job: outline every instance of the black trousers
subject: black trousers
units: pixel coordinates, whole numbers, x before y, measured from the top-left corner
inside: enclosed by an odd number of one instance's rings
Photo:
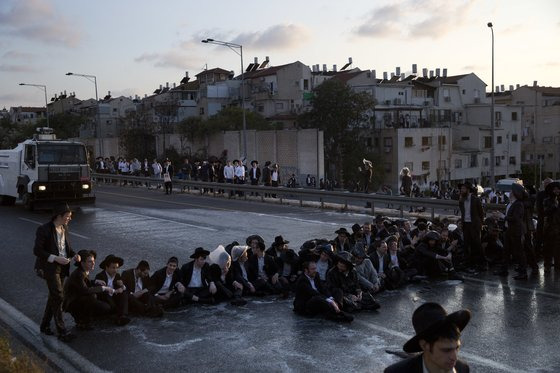
[[[195,288],[189,287],[190,288],[186,288],[186,290],[183,296],[187,302],[193,302],[193,296],[195,296],[199,298],[200,299],[204,300],[208,298],[211,298],[212,296],[208,288],[206,287]]]
[[[463,231],[465,248],[467,255],[468,264],[471,265],[483,264],[485,261],[482,251],[481,242],[481,230],[476,228],[472,223],[465,222],[463,225]]]
[[[128,315],[128,292],[123,292],[118,294],[113,294],[113,296],[108,296],[110,295],[104,293],[99,296],[99,301],[100,300],[106,303],[110,306],[110,313],[115,314],[119,317]]]
[[[266,281],[264,280],[259,278],[253,282],[253,286],[254,286],[256,291],[259,292],[263,292],[267,294],[278,294],[282,293],[283,289],[282,285],[279,280],[278,282],[277,280],[276,284],[272,284],[270,281]]]
[[[107,315],[111,313],[111,308],[109,304],[98,299],[95,294],[90,294],[78,298],[68,305],[68,310],[72,315],[77,323],[84,324],[90,323],[93,317],[103,316]]]
[[[543,237],[544,239],[543,244],[544,266],[549,269],[554,261],[555,270],[560,271],[560,229],[556,227],[553,227],[549,224],[545,227]]]
[[[527,260],[525,252],[523,245],[523,235],[519,232],[513,231],[509,229],[505,231],[504,240],[504,252],[503,265],[506,270],[508,266],[512,256],[519,266],[519,272],[526,271],[527,264]]]
[[[164,183],[165,189],[165,193],[167,194],[171,194],[172,192],[172,182],[166,182]]]
[[[316,295],[309,299],[305,304],[305,314],[311,316],[315,316],[320,315],[326,317],[333,317],[336,313],[333,308],[323,295]]]
[[[135,297],[131,294],[128,295],[128,308],[130,313],[141,315],[145,315],[151,307],[154,307],[156,303],[154,297],[149,293],[145,293],[138,298]]]
[[[53,273],[45,276],[46,283],[48,288],[48,297],[40,327],[43,329],[49,327],[52,319],[54,318],[56,329],[59,334],[63,334],[67,331],[64,323],[62,310],[63,294],[63,285],[64,277],[57,273]]]

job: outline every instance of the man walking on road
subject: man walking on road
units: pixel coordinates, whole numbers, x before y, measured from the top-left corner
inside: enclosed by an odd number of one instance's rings
[[[459,206],[461,213],[461,219],[463,230],[465,248],[467,252],[469,265],[471,268],[478,267],[477,269],[484,269],[487,265],[486,260],[483,255],[481,244],[481,235],[482,223],[484,220],[484,214],[481,202],[474,190],[475,190],[471,183],[467,182],[463,184],[459,184],[460,196]]]
[[[59,339],[65,342],[69,341],[74,337],[66,328],[63,318],[62,310],[63,294],[63,284],[64,280],[69,274],[69,264],[72,258],[76,261],[80,262],[80,257],[73,252],[68,240],[68,224],[72,217],[72,212],[65,202],[54,207],[51,221],[37,228],[35,242],[33,252],[36,257],[35,270],[40,277],[44,278],[47,284],[49,295],[40,327],[40,331],[48,336],[54,334],[50,327],[51,319],[54,319]]]

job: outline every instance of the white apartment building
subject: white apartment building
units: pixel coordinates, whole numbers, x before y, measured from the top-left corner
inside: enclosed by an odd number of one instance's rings
[[[42,107],[24,107],[20,106],[18,107],[11,107],[9,113],[11,122],[17,124],[36,124],[38,120],[46,119],[46,108]]]

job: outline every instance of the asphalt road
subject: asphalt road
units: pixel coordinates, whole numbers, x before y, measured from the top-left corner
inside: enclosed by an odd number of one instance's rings
[[[445,281],[411,285],[401,290],[383,293],[379,298],[382,307],[379,311],[358,314],[351,325],[334,324],[323,320],[302,318],[292,313],[291,301],[268,298],[251,300],[247,306],[238,308],[228,305],[189,307],[170,312],[158,320],[136,318],[123,329],[102,322],[95,331],[75,332],[80,336],[69,345],[102,369],[113,371],[165,371],[179,369],[189,371],[258,371],[281,372],[314,370],[379,372],[400,358],[385,353],[385,349],[399,349],[413,333],[410,320],[412,311],[425,301],[438,301],[449,311],[468,307],[473,313],[473,318],[463,333],[461,355],[475,372],[559,372],[558,335],[560,331],[560,271],[546,276],[542,274],[524,283],[498,279],[489,274],[481,274],[464,282]],[[162,191],[104,186],[97,189],[96,207],[85,207],[76,212],[70,226],[74,249],[97,249],[99,260],[113,252],[125,258],[124,268],[134,267],[140,259],[148,259],[153,270],[163,267],[168,257],[176,255],[183,264],[197,245],[212,249],[221,244],[227,244],[235,240],[243,242],[249,234],[259,233],[269,244],[278,233],[291,241],[290,246],[296,249],[307,239],[333,236],[337,228],[371,220],[371,215],[322,211],[315,209],[181,194],[165,195]],[[34,275],[32,247],[36,227],[50,218],[46,213],[25,211],[21,206],[0,207],[0,296],[38,324],[46,299],[46,286]],[[69,316],[67,325],[74,325]]]

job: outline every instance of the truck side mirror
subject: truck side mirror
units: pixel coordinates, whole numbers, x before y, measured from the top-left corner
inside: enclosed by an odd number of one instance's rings
[[[26,145],[25,152],[25,156],[24,161],[28,167],[32,168],[33,170],[35,167],[35,160],[34,147],[31,145]]]

